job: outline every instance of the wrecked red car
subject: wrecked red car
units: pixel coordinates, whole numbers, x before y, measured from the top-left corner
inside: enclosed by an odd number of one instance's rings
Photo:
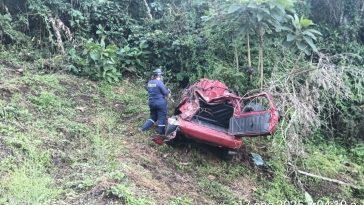
[[[278,123],[278,113],[271,96],[267,93],[262,93],[248,97],[240,97],[230,92],[228,87],[223,83],[219,81],[206,79],[202,79],[191,86],[184,91],[181,101],[175,110],[174,116],[169,118],[164,141],[173,141],[178,133],[182,134],[186,137],[198,141],[212,145],[233,150],[240,148],[242,144],[242,137],[264,136],[273,134]]]

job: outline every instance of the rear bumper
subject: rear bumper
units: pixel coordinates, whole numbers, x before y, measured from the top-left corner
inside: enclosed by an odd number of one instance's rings
[[[186,121],[182,119],[179,119],[179,128],[182,133],[194,139],[205,142],[206,143],[214,145],[233,149],[237,149],[241,147],[242,143],[241,139],[236,138],[235,136],[229,135],[223,132],[218,131],[196,124],[192,122]]]

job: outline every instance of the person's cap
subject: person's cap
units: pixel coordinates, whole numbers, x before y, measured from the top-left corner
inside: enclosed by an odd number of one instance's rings
[[[162,69],[158,68],[154,70],[153,73],[153,74],[158,75],[162,75],[163,74]]]

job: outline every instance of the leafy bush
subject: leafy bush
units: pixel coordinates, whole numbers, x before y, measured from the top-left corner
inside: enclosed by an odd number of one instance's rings
[[[16,30],[14,24],[15,23],[13,20],[12,16],[9,14],[1,15],[0,13],[0,42],[3,43],[7,44],[14,43],[19,43],[19,44],[24,42],[25,36],[24,34]]]
[[[70,58],[73,63],[69,68],[71,72],[78,74],[85,75],[89,76],[94,79],[100,79],[105,80],[110,83],[117,82],[121,76],[121,72],[118,65],[119,65],[117,53],[118,49],[116,45],[106,45],[102,39],[100,43],[94,41],[91,39],[85,44],[82,54],[78,55],[76,50],[72,49],[69,54]]]
[[[290,17],[292,22],[290,26],[294,29],[289,29],[289,31],[287,35],[286,40],[284,43],[287,47],[294,47],[299,50],[303,52],[307,55],[309,55],[313,52],[318,52],[318,50],[314,42],[315,41],[317,40],[317,35],[322,35],[320,32],[314,29],[313,29],[309,27],[315,24],[310,19],[306,19],[302,17],[300,19],[296,14],[293,16],[288,16]]]
[[[136,68],[146,68],[146,60],[145,62],[146,56],[151,52],[143,50],[148,47],[148,43],[147,45],[146,41],[141,41],[138,47],[131,47],[127,45],[119,50],[118,53],[120,60],[122,69],[129,72],[134,74],[137,73],[142,73]]]

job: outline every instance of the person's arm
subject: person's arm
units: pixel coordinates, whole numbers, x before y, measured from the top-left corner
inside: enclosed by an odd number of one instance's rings
[[[148,85],[149,81],[148,79],[145,83],[145,86],[144,87],[147,92],[148,90]]]
[[[170,93],[169,89],[167,89],[165,85],[164,86],[163,82],[159,82],[158,85],[158,86],[161,92],[164,96],[168,96],[169,92]]]

